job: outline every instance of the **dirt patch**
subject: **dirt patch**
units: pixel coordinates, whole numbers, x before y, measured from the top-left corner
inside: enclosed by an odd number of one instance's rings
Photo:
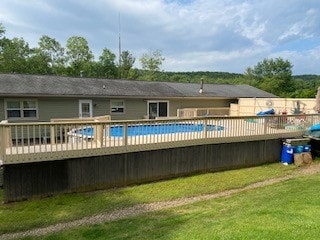
[[[195,203],[196,202],[228,196],[245,191],[257,188],[274,184],[302,176],[312,175],[320,172],[320,163],[312,163],[314,164],[299,167],[292,174],[282,177],[268,179],[260,182],[254,183],[242,188],[229,190],[212,194],[202,195],[193,197],[183,198],[171,201],[148,203],[150,204],[141,204],[127,208],[121,209],[108,213],[100,214],[68,222],[53,225],[46,227],[28,230],[28,231],[0,235],[0,239],[12,239],[30,236],[43,236],[65,230],[87,225],[99,224],[136,216],[145,213],[181,206]]]

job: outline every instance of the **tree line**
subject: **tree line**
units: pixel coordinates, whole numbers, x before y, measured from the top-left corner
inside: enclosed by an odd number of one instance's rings
[[[101,55],[96,60],[85,38],[80,36],[72,36],[67,39],[65,47],[63,46],[54,38],[44,35],[39,40],[37,47],[31,48],[27,42],[22,38],[15,37],[10,39],[5,36],[6,30],[4,26],[0,22],[0,73],[15,73],[34,74],[85,77],[106,78],[117,79],[115,78],[154,81],[185,82],[199,82],[202,80],[206,83],[235,84],[248,84],[281,97],[312,98],[316,95],[317,88],[320,84],[320,76],[312,75],[292,76],[292,65],[289,60],[280,58],[272,59],[264,59],[252,67],[248,67],[243,74],[230,73],[226,72],[167,72],[161,71],[161,67],[165,59],[160,50],[151,51],[142,55],[139,60],[142,68],[138,69],[133,67],[136,59],[130,51],[126,50],[121,52],[118,61],[115,53],[107,48],[102,49]]]

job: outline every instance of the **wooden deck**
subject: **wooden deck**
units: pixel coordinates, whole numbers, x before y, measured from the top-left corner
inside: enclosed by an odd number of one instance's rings
[[[43,143],[31,145],[10,146],[5,149],[5,164],[9,164],[27,162],[33,162],[55,160],[91,156],[107,155],[121,153],[152,150],[178,147],[191,146],[205,144],[215,144],[232,142],[251,141],[268,139],[287,138],[301,137],[304,131],[303,129],[278,129],[271,126],[267,126],[262,122],[257,122],[243,121],[239,122],[225,121],[222,130],[192,132],[180,133],[162,134],[144,135],[120,137],[104,137],[99,141],[95,141],[92,137],[91,139],[78,137],[69,138],[67,142],[43,144]],[[217,124],[217,121],[211,121],[207,124]]]
[[[175,177],[207,172],[227,170],[243,167],[260,165],[279,161],[282,148],[282,138],[301,138],[307,128],[319,120],[319,116],[311,115],[301,119],[297,116],[279,117],[227,117],[179,119],[179,122],[194,124],[203,124],[203,130],[199,131],[159,134],[139,135],[135,136],[128,134],[128,125],[159,124],[177,122],[177,119],[148,121],[118,121],[90,123],[53,123],[5,124],[0,127],[0,151],[4,165],[4,201],[8,202],[26,199],[38,196],[46,196],[58,193],[85,191],[125,186]],[[123,126],[123,133],[121,137],[112,137],[109,131],[111,126]],[[84,134],[71,134],[73,129],[83,129],[90,127],[96,131],[89,137]],[[50,142],[43,141],[39,138],[49,129],[50,135],[44,135]],[[210,130],[213,126],[223,126],[218,130]],[[13,143],[6,145],[8,138]],[[11,139],[6,133],[11,132]]]

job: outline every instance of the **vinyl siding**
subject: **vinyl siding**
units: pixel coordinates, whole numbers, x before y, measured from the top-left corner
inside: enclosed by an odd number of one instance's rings
[[[5,116],[4,103],[4,98],[0,98],[0,121],[5,120]]]
[[[50,119],[55,118],[71,118],[78,117],[79,115],[79,99],[67,98],[38,98],[39,120],[40,121],[50,121]]]
[[[79,99],[85,99],[92,100],[93,108],[93,116],[110,115],[112,120],[122,120],[143,119],[147,114],[147,101],[159,101],[154,99],[120,99],[125,101],[125,114],[111,114],[110,103],[111,99],[107,98],[48,98],[34,97],[38,102],[38,109],[39,121],[49,121],[53,118],[75,118],[79,117]],[[169,101],[169,117],[173,117],[177,115],[177,109],[186,108],[195,108],[218,107],[229,107],[232,100],[222,99],[211,99],[207,100],[203,99],[166,99],[164,98],[160,101]],[[4,105],[4,97],[0,101],[0,119],[4,120],[5,116]]]
[[[142,99],[121,99],[125,101],[125,114],[111,114],[110,111],[110,106],[109,108],[109,112],[111,115],[111,119],[116,120],[124,120],[139,119],[143,119],[146,114],[147,116],[147,101],[146,101]]]
[[[92,99],[93,109],[93,116],[97,116],[110,115],[110,101],[109,99],[99,98],[94,98],[96,99]],[[79,99],[78,100],[79,102]]]

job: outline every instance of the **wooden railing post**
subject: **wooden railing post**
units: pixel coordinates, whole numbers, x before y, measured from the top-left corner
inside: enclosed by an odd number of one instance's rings
[[[3,161],[4,160],[5,154],[5,149],[6,149],[5,145],[5,141],[4,126],[2,122],[1,121],[0,128],[0,152],[1,156],[0,157]]]
[[[50,143],[51,145],[55,144],[55,125],[51,125],[50,128]]]
[[[3,120],[2,122],[1,120],[1,128],[2,134],[1,132],[2,141],[1,141],[5,149],[6,148],[12,146],[11,131],[10,127],[6,125],[8,122],[7,120]]]
[[[12,146],[11,131],[10,127],[9,126],[5,126],[5,147],[8,148],[6,147],[10,147]]]
[[[97,147],[101,147],[103,142],[103,124],[99,123],[99,120],[94,119],[96,120],[93,121],[97,124],[94,125],[94,140],[96,143]]]
[[[128,125],[129,124],[125,123],[123,125],[123,142],[124,146],[128,146]]]
[[[0,150],[1,158],[3,161],[3,162],[5,161],[6,153],[6,148],[12,146],[11,131],[10,127],[6,125],[9,122],[6,120],[2,120],[0,124],[0,134],[1,138],[0,143]]]
[[[268,128],[267,127],[269,123],[270,118],[266,117],[262,117],[264,118],[263,123],[264,121],[264,134],[266,135],[267,134],[267,130]]]
[[[207,136],[207,118],[205,118],[203,124],[203,129],[204,137],[206,140]]]

